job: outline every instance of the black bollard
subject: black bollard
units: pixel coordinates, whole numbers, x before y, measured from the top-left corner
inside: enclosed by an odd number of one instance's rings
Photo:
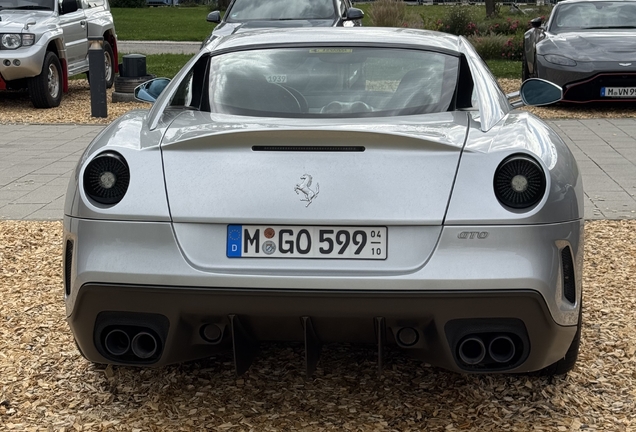
[[[98,117],[107,118],[107,112],[105,70],[105,66],[103,44],[103,37],[100,36],[96,37],[89,37],[89,48],[88,53],[91,97],[91,113],[92,117]]]

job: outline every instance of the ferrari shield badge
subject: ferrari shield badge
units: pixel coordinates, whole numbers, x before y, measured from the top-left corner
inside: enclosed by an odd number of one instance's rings
[[[300,176],[301,182],[295,185],[294,190],[297,194],[304,193],[304,198],[299,199],[302,201],[306,201],[307,203],[305,207],[308,207],[317,196],[319,193],[319,185],[317,182],[314,190],[311,189],[312,181],[312,176],[308,174],[304,174],[301,178]]]

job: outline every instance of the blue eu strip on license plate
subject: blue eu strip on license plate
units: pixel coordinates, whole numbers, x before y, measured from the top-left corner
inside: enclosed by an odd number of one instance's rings
[[[241,257],[242,231],[242,225],[228,225],[227,256],[230,257]]]

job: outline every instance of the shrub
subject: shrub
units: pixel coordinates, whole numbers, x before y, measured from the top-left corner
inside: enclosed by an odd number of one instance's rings
[[[523,35],[512,37],[501,34],[491,34],[487,35],[474,35],[468,36],[468,39],[475,48],[483,60],[521,60],[523,47]]]
[[[373,25],[379,27],[402,27],[408,22],[409,18],[406,8],[407,8],[406,4],[400,0],[375,0],[367,11]]]
[[[469,8],[459,5],[448,7],[448,11],[445,16],[441,21],[441,27],[439,30],[452,34],[465,36],[470,34],[468,28],[468,27],[471,22],[471,16]]]
[[[109,5],[113,8],[142,8],[146,7],[146,1],[144,0],[111,0]]]

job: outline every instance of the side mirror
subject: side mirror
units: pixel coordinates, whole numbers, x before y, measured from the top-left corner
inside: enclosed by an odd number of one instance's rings
[[[346,15],[346,19],[349,20],[362,20],[364,17],[364,13],[361,9],[355,8],[351,7],[353,8],[349,8]]]
[[[157,78],[146,82],[136,87],[134,91],[134,95],[136,99],[140,101],[154,103],[171,80],[167,78]]]
[[[221,16],[219,11],[213,11],[208,14],[206,20],[207,22],[216,23],[218,23],[217,24],[221,22]]]
[[[561,87],[551,82],[542,79],[532,78],[523,82],[519,93],[522,101],[525,105],[536,106],[548,105],[553,104],[561,100],[563,96],[563,92]]]
[[[541,17],[539,17],[532,19],[530,22],[533,28],[540,28],[543,22]]]
[[[24,26],[24,30],[28,30],[30,26],[34,25],[36,24],[36,20],[32,18],[28,18]]]
[[[78,10],[79,8],[77,0],[62,0],[61,5],[61,15],[62,15],[74,12]]]

